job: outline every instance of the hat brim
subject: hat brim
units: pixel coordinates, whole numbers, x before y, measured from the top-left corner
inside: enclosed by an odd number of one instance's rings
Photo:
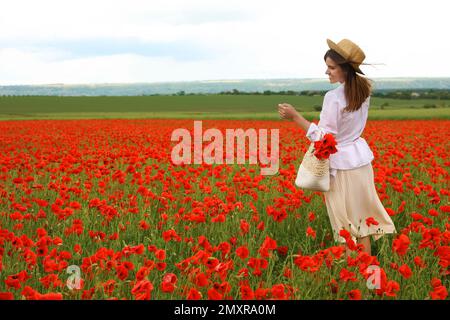
[[[330,49],[334,50],[335,51],[345,59],[347,60],[348,58],[348,54],[341,49],[336,43],[329,39],[327,39],[327,43]],[[364,74],[359,67],[360,66],[350,63],[353,68],[356,72],[364,75]]]

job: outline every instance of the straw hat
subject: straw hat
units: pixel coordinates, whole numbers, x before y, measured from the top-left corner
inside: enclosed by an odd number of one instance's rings
[[[334,50],[346,60],[354,69],[357,72],[364,75],[364,74],[359,67],[363,62],[365,58],[365,54],[360,47],[348,39],[344,39],[336,44],[331,40],[327,38],[327,43],[330,49]]]

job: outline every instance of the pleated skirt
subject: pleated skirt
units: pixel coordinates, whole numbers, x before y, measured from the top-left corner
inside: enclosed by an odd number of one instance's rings
[[[332,176],[330,182],[330,190],[324,193],[325,202],[335,241],[343,243],[346,240],[339,235],[340,230],[344,229],[350,232],[353,240],[368,236],[372,236],[375,241],[385,234],[396,233],[396,229],[392,220],[388,214],[379,198],[374,183],[374,176],[372,164],[370,163],[359,168],[348,170],[337,170],[335,178]]]

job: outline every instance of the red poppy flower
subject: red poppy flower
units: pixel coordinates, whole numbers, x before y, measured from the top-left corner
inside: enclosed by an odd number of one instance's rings
[[[350,300],[361,300],[362,296],[362,295],[359,289],[354,289],[356,290],[352,290],[347,293],[348,296]]]
[[[175,230],[171,229],[164,232],[163,232],[162,236],[165,242],[171,241],[172,240],[176,240],[174,241],[179,242],[181,241],[181,237],[177,234]]]
[[[263,243],[258,251],[260,253],[261,257],[269,257],[269,251],[274,250],[278,247],[277,246],[276,240],[273,239],[268,236],[267,235]]]
[[[369,228],[372,225],[379,225],[379,223],[372,217],[370,217],[366,219],[366,224]]]
[[[288,247],[286,246],[278,246],[276,249],[279,254],[283,256],[286,256],[288,252]]]
[[[309,236],[315,239],[316,238],[316,234],[315,230],[310,227],[308,227],[306,231],[307,236]]]
[[[285,290],[285,286],[282,284],[275,284],[277,285],[273,285],[271,289],[271,294],[274,299],[285,299],[286,297]]]
[[[402,276],[406,279],[410,278],[412,274],[412,272],[408,265],[404,264],[398,268],[398,270]]]
[[[326,134],[321,140],[314,142],[314,154],[318,159],[322,160],[324,159],[328,159],[331,154],[333,154],[337,152],[336,145],[337,144],[332,134]]]
[[[341,231],[340,229],[339,235],[345,239],[347,240],[348,239],[351,237],[350,232],[348,230],[342,229]]]
[[[347,282],[349,281],[354,282],[358,280],[355,277],[355,273],[351,272],[348,270],[344,268],[340,271],[340,280],[345,281],[343,282]]]
[[[12,288],[19,289],[21,288],[21,284],[25,282],[32,277],[25,271],[22,271],[18,273],[17,274],[8,276],[6,280],[4,280],[4,281],[7,286],[8,287]]]
[[[403,255],[405,255],[407,251],[410,244],[410,240],[406,235],[402,234],[400,234],[400,236],[396,239],[393,242],[393,251],[402,256]]]
[[[243,234],[245,234],[249,232],[249,228],[250,226],[248,222],[244,219],[241,219],[240,222],[240,228]]]
[[[169,274],[164,275],[161,286],[162,291],[165,292],[173,292],[175,288],[175,285],[178,279],[176,275],[172,273],[167,273]]]
[[[211,300],[221,300],[223,299],[223,295],[218,292],[215,288],[210,288],[207,293],[208,295],[208,299]]]
[[[14,297],[12,293],[8,292],[0,292],[0,300],[14,300]]]
[[[336,280],[334,279],[332,279],[328,284],[328,285],[330,288],[332,293],[335,294],[338,292],[339,288],[339,286]]]
[[[236,249],[236,254],[239,258],[243,260],[247,258],[249,254],[249,250],[248,249],[246,246],[241,246]]]
[[[63,300],[63,297],[61,293],[53,293],[39,294],[38,292],[37,299],[38,300]]]
[[[214,283],[214,286],[213,286],[219,293],[224,294],[229,293],[231,289],[231,285],[226,281],[225,281],[221,283]]]
[[[415,265],[421,268],[425,268],[426,266],[423,260],[420,256],[416,256],[414,259],[414,261]]]
[[[292,271],[291,269],[286,267],[284,270],[283,275],[284,277],[288,278],[292,278]]]
[[[8,289],[9,288],[20,289],[21,287],[21,282],[16,278],[9,276],[8,277],[5,281],[4,279],[4,281]]]
[[[24,286],[26,287],[22,290],[21,295],[25,297],[26,300],[34,300],[38,299],[38,292],[33,289],[29,286]]]
[[[244,300],[253,300],[255,297],[255,295],[253,291],[249,286],[245,285],[240,287],[241,298]]]
[[[155,256],[158,260],[163,261],[161,260],[165,260],[166,256],[166,251],[162,249],[157,249],[155,252]]]
[[[118,278],[123,281],[124,280],[127,278],[129,273],[128,270],[124,265],[121,265],[116,268],[116,273]]]
[[[157,270],[162,271],[166,269],[167,265],[167,263],[163,262],[159,262],[157,263],[156,264],[156,268]]]
[[[150,226],[145,220],[141,220],[140,222],[139,220],[139,225],[140,229],[144,230],[148,230],[150,227]]]
[[[204,286],[208,285],[208,278],[203,272],[199,272],[195,277],[194,283],[198,286],[200,287],[204,287]]]
[[[143,266],[145,267],[141,267],[136,273],[136,280],[140,281],[142,280],[150,274],[151,270],[150,268]]]
[[[257,300],[266,299],[269,292],[269,289],[265,288],[258,288],[254,291],[255,297]]]
[[[202,297],[201,293],[197,290],[193,288],[191,288],[188,293],[187,296],[187,300],[200,300]]]
[[[430,297],[434,300],[444,300],[447,298],[448,294],[446,287],[441,285],[441,286],[434,287],[432,292],[430,292]]]
[[[385,295],[391,297],[395,297],[397,293],[400,289],[400,287],[398,283],[395,281],[392,280],[388,281],[386,286],[384,290]]]
[[[152,284],[149,280],[141,280],[143,281],[138,281],[134,286],[131,291],[132,295],[135,296],[136,301],[137,300],[149,300],[151,297],[151,292],[152,292],[154,288]]]
[[[102,284],[103,289],[106,295],[111,296],[113,294],[114,288],[115,290],[116,281],[112,279],[110,279],[103,283]]]

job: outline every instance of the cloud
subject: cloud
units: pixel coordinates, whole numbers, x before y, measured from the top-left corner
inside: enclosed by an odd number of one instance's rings
[[[406,8],[403,3],[384,0],[364,2],[348,0],[338,4],[330,0],[307,2],[282,0],[276,1],[229,1],[136,0],[56,1],[48,0],[34,1],[17,0],[1,2],[0,10],[0,84],[22,83],[139,82],[252,78],[311,78],[324,77],[323,53],[327,50],[325,38],[337,41],[343,38],[352,39],[366,51],[366,62],[385,63],[375,67],[363,67],[370,77],[403,76],[450,76],[450,67],[445,63],[450,46],[445,40],[447,2],[435,0],[423,1],[411,0]]]
[[[210,1],[154,0],[150,1],[136,0],[123,1],[113,0],[92,0],[65,1],[43,0],[39,1],[25,0],[16,0],[0,3],[0,41],[22,39],[37,41],[69,39],[104,38],[116,37],[121,38],[135,38],[148,41],[171,41],[189,34],[191,29],[196,30],[195,26],[208,27],[222,23],[239,22],[253,19],[257,13],[252,10],[253,3],[248,5],[243,2],[234,0],[222,1]]]
[[[42,55],[52,61],[92,57],[125,54],[133,54],[148,57],[163,57],[172,58],[179,61],[206,60],[211,58],[215,55],[214,51],[198,43],[191,41],[155,42],[147,42],[136,39],[128,38],[101,38],[97,39],[67,40],[50,41],[46,42],[43,41],[35,44],[25,43],[15,44],[15,48],[25,52],[36,53]]]

